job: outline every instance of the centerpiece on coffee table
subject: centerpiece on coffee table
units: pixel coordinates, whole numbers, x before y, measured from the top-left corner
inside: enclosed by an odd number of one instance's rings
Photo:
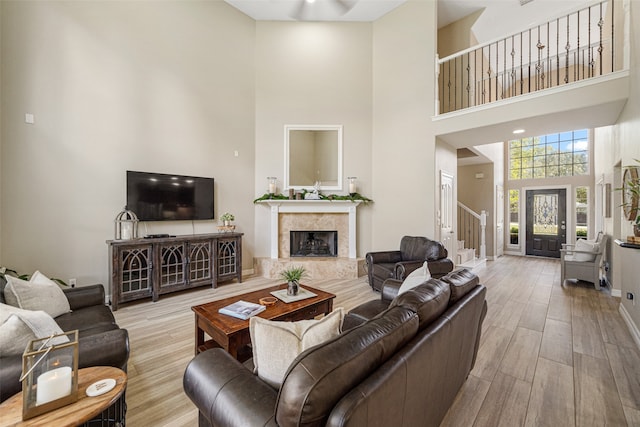
[[[288,282],[287,295],[289,296],[297,296],[299,289],[299,281],[304,278],[308,277],[308,274],[304,266],[292,266],[288,268],[281,271],[280,274],[281,278],[282,278]]]

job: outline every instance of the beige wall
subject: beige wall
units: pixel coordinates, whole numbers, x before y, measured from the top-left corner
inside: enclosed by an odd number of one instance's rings
[[[343,125],[343,176],[358,176],[358,192],[375,200],[374,205],[358,207],[358,255],[362,257],[371,244],[371,222],[372,208],[378,201],[373,193],[371,160],[372,120],[372,25],[367,23],[273,22],[257,21],[256,26],[256,44],[255,165],[255,197],[265,194],[267,176],[279,177],[278,188],[282,191],[284,171],[284,125],[289,124],[316,124]],[[262,205],[255,206],[256,256],[263,257],[269,256],[269,207]]]
[[[373,198],[377,201],[373,205],[372,249],[379,250],[397,248],[401,235],[423,235],[429,237],[435,236],[436,230],[435,222],[436,182],[435,136],[430,118],[434,115],[434,68],[436,29],[436,2],[409,1],[373,23],[373,171]]]
[[[459,182],[465,185],[458,185],[458,200],[469,208],[478,213],[484,210],[488,213],[486,232],[486,253],[489,258],[495,256],[494,238],[496,213],[494,207],[495,196],[494,173],[494,163],[485,163],[483,164],[464,166],[458,168],[458,172]],[[482,174],[483,178],[476,178],[476,174]],[[465,247],[470,248],[469,242],[466,242]],[[476,247],[477,255],[479,255],[479,247]]]
[[[606,178],[611,177],[614,189],[621,186],[621,175],[620,170],[614,168],[615,162],[622,166],[635,164],[634,159],[640,159],[640,145],[637,138],[640,133],[640,64],[638,60],[640,53],[640,4],[634,1],[629,2],[631,15],[630,20],[630,31],[631,53],[629,98],[617,124],[608,128],[601,129],[596,132],[597,137],[596,174]],[[614,245],[612,249],[612,264],[614,288],[620,289],[622,297],[622,304],[635,326],[636,334],[640,328],[640,304],[634,304],[626,298],[626,293],[631,292],[635,294],[636,299],[640,297],[640,281],[636,280],[640,272],[640,267],[636,265],[635,269],[625,269],[624,259],[633,260],[637,259],[636,249],[623,249]],[[622,218],[619,192],[614,192],[612,200],[613,210],[612,220],[604,224],[611,229],[613,238],[624,239],[633,233],[631,223]],[[632,255],[621,251],[633,251]]]
[[[77,277],[79,285],[108,281],[107,240],[114,237],[114,219],[125,203],[125,173],[126,169],[215,177],[215,213],[234,212],[239,230],[245,233],[243,268],[252,268],[254,232],[253,214],[254,148],[254,21],[223,2],[110,2],[2,1],[2,101],[2,207],[1,264],[29,273],[38,268],[47,275],[63,278]],[[216,231],[217,221],[141,223],[140,234],[164,232],[175,235]],[[35,113],[35,125],[24,124],[24,113]]]
[[[438,30],[438,54],[441,59],[466,49],[476,44],[476,40],[473,34],[472,29],[473,25],[483,12],[484,9],[475,12]]]

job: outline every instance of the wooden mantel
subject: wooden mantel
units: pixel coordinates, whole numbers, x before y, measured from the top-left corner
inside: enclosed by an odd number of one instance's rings
[[[349,215],[349,258],[356,258],[356,209],[361,202],[360,200],[353,201],[349,200],[281,200],[273,199],[256,202],[270,206],[271,211],[270,224],[270,255],[272,259],[278,259],[279,213],[341,213]]]

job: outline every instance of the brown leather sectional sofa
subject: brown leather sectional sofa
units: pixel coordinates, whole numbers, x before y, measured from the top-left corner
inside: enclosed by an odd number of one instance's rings
[[[183,381],[185,392],[199,409],[199,426],[438,426],[448,410],[472,368],[477,352],[482,324],[486,311],[486,289],[472,272],[465,271],[444,280],[432,279],[390,300],[378,305],[379,311],[375,314],[372,305],[367,312],[373,317],[366,319],[362,311],[347,315],[344,331],[338,337],[304,352],[291,364],[280,390],[272,388],[221,349],[208,350],[195,357],[187,367]]]
[[[111,366],[119,368],[126,372],[129,353],[129,340],[127,330],[119,328],[109,307],[105,305],[105,294],[103,285],[92,285],[63,290],[70,304],[71,312],[60,315],[54,319],[63,331],[79,330],[79,368],[95,366]],[[18,381],[22,370],[22,355],[0,357],[0,402],[21,391],[21,383]],[[0,277],[0,302],[5,303],[4,292],[5,280]]]

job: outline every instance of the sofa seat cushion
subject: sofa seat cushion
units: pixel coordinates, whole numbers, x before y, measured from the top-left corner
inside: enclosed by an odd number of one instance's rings
[[[398,306],[407,308],[417,313],[419,317],[420,331],[437,318],[446,310],[449,304],[451,290],[449,284],[439,279],[429,279],[427,282],[399,295],[391,302],[390,307],[394,307]]]
[[[374,275],[379,278],[383,281],[389,278],[394,278],[395,263],[377,263],[370,266]]]
[[[358,327],[345,332],[323,345],[314,347],[301,354],[292,365],[288,371],[281,387],[276,408],[276,420],[279,426],[323,425],[335,404],[350,390],[365,379],[372,372],[385,362],[402,346],[415,336],[418,326],[418,319],[415,312],[401,307],[394,307],[384,312],[378,317]]]
[[[450,306],[465,296],[468,292],[479,284],[479,280],[478,276],[467,269],[461,269],[442,277],[441,280],[449,284],[451,290],[450,301]]]
[[[67,331],[78,329],[81,337],[119,328],[109,307],[102,305],[83,308],[57,316],[55,320],[62,330]]]
[[[57,284],[36,271],[32,276],[29,282],[12,276],[6,276],[8,282],[4,289],[4,297],[7,304],[27,310],[41,310],[47,312],[50,316],[55,317],[59,315],[70,311],[70,305],[64,293]]]
[[[306,349],[325,342],[339,334],[343,318],[343,309],[339,308],[320,319],[302,320],[294,322],[278,321],[273,321],[257,317],[250,317],[250,333],[253,352],[253,358],[254,372],[264,381],[276,389],[280,388],[281,383],[287,370],[295,358]]]

